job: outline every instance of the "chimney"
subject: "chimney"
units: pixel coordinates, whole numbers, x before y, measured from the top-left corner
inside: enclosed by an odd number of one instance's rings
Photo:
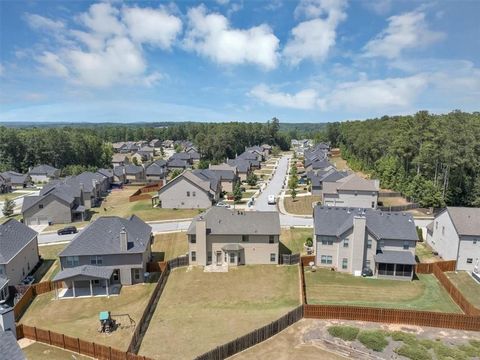
[[[124,227],[121,231],[120,234],[120,251],[122,252],[126,252],[128,249],[128,235]]]
[[[16,338],[16,328],[14,316],[14,309],[8,305],[4,303],[3,303],[1,304],[0,305],[0,331],[11,331]]]
[[[367,243],[366,234],[366,217],[360,212],[353,216],[353,238],[351,243],[353,243],[351,248],[352,254],[352,271],[354,275],[356,271],[357,272],[361,272],[363,268],[364,261],[366,256],[366,241]]]

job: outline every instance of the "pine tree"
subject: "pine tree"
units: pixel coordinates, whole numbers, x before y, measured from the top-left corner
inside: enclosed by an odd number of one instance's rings
[[[14,212],[15,202],[7,197],[4,202],[3,208],[2,211],[3,215],[7,217],[11,216]]]

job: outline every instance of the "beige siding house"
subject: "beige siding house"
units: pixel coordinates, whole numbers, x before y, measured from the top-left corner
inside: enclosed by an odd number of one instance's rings
[[[213,207],[195,218],[192,222],[187,232],[189,247],[189,260],[191,265],[235,266],[249,264],[278,264],[280,227],[279,212],[250,212],[231,210],[218,207]]]
[[[355,174],[352,174],[333,182],[323,182],[322,190],[323,204],[327,206],[333,206],[359,208],[370,208],[375,209],[377,208],[379,189],[379,180],[367,180],[362,178]]]
[[[316,240],[316,266],[333,268],[338,271],[350,273],[354,275],[360,275],[364,269],[369,269],[378,277],[385,277],[411,280],[414,274],[415,258],[415,249],[418,238],[412,215],[405,213],[390,213],[369,209],[357,209],[334,207],[315,206],[314,211],[314,236]]]

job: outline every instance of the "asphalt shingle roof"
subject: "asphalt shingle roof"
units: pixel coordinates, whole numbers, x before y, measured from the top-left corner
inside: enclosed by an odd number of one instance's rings
[[[12,184],[24,184],[27,180],[27,174],[23,174],[16,172],[12,171],[8,171],[1,174],[0,175],[11,178],[10,179]]]
[[[416,261],[413,255],[410,251],[403,251],[385,250],[381,253],[377,253],[374,257],[376,263],[399,264],[411,265],[415,265]]]
[[[280,221],[278,212],[242,211],[232,210],[215,206],[196,217],[191,223],[187,233],[190,234],[195,234],[196,225],[196,221],[202,218],[206,219],[206,226],[210,231],[211,234],[226,235],[280,235]]]
[[[25,360],[26,358],[20,347],[17,342],[15,337],[11,331],[4,331],[0,330],[0,354],[2,359],[15,360]]]
[[[314,226],[316,235],[334,236],[338,237],[353,227],[353,220],[356,215],[361,216],[365,216],[367,229],[377,240],[384,239],[392,239],[417,241],[418,237],[412,215],[407,213],[395,212],[383,212],[378,210],[368,209],[360,209],[333,207],[316,206],[314,209]]]
[[[49,165],[43,164],[44,165],[39,165],[32,168],[29,172],[30,175],[46,175],[50,177],[53,176],[58,169],[55,168]]]
[[[456,230],[459,235],[470,236],[480,236],[480,208],[454,207],[447,207],[447,210],[454,224]]]
[[[0,263],[5,264],[7,263],[37,235],[37,232],[14,219],[11,219],[0,225]]]
[[[151,227],[138,217],[134,215],[127,219],[116,217],[100,217],[89,225],[81,232],[74,237],[72,241],[59,255],[60,256],[104,255],[115,254],[124,254],[120,249],[120,233],[124,228],[128,237],[128,248],[127,253],[143,253],[146,249],[150,241]]]
[[[112,276],[114,269],[111,267],[103,266],[85,265],[70,268],[66,268],[60,272],[54,277],[53,281],[62,281],[71,278],[79,276],[84,276],[93,278],[108,279]]]

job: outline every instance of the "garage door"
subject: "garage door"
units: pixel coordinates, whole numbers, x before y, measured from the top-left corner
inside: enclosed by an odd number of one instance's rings
[[[38,218],[32,218],[30,221],[29,225],[48,225],[48,219],[46,218],[40,217]]]

